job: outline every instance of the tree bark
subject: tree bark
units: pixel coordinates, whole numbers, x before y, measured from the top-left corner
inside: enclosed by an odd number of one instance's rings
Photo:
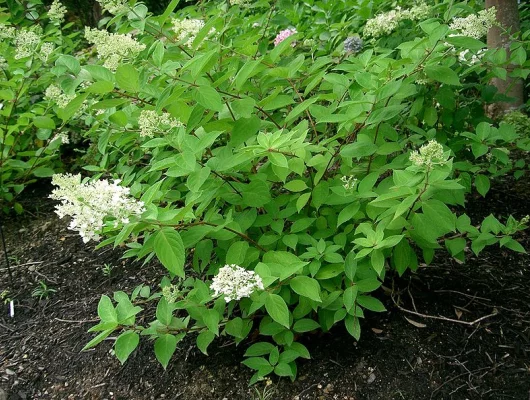
[[[510,35],[520,31],[520,23],[517,0],[486,0],[486,8],[495,7],[497,11],[496,18],[501,27],[496,26],[490,29],[487,36],[488,49],[499,48],[505,48],[509,60],[510,54]],[[494,104],[489,107],[489,113],[491,117],[498,117],[521,107],[524,103],[524,83],[522,79],[509,77],[511,72],[515,66],[509,65],[507,69],[508,75],[505,81],[499,78],[493,78],[491,83],[498,89],[498,93],[503,94],[513,99],[511,102],[499,102]]]

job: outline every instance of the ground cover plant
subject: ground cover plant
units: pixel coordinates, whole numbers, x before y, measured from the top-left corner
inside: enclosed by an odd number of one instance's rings
[[[475,255],[491,244],[524,253],[515,237],[526,228],[529,219],[489,215],[478,225],[466,214],[466,197],[476,191],[485,197],[492,179],[509,175],[519,178],[524,174],[529,141],[524,127],[529,121],[523,112],[496,122],[488,118],[487,105],[507,99],[488,83],[495,77],[528,77],[527,41],[515,36],[510,49],[488,49],[482,40],[495,23],[495,9],[482,10],[481,4],[442,2],[372,8],[369,2],[336,1],[306,2],[205,2],[173,12],[179,1],[173,1],[162,15],[153,16],[142,3],[111,2],[104,8],[113,15],[101,28],[87,28],[83,35],[93,52],[86,57],[60,56],[50,74],[56,78],[55,106],[47,111],[49,137],[83,116],[83,138],[90,144],[84,156],[84,178],[79,174],[54,175],[52,199],[58,200],[57,214],[71,217],[70,228],[79,231],[85,242],[102,239],[101,245],[126,245],[125,257],[149,261],[156,257],[169,273],[156,288],[142,284],[129,294],[121,291],[102,296],[98,307],[99,323],[90,329],[98,334],[84,348],[93,347],[112,334],[117,336],[113,352],[124,363],[144,336],[153,341],[156,358],[166,368],[179,342],[192,333],[203,353],[218,335],[232,336],[237,344],[252,336],[243,364],[255,371],[251,384],[272,373],[294,379],[297,373],[296,359],[311,356],[299,339],[305,332],[329,330],[339,323],[358,341],[365,313],[385,311],[383,303],[369,294],[378,289],[388,274],[403,274],[433,260],[436,250],[443,248],[462,262],[469,247]]]

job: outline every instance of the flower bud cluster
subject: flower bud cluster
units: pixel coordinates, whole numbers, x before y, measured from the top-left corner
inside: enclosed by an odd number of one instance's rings
[[[116,180],[112,183],[107,180],[102,180],[82,183],[80,174],[75,175],[67,174],[57,174],[52,177],[52,184],[57,186],[49,197],[62,203],[56,206],[56,212],[60,218],[67,216],[71,217],[69,229],[78,231],[85,243],[91,240],[99,240],[99,233],[103,229],[105,217],[112,217],[116,228],[120,223],[127,224],[131,216],[142,214],[145,210],[143,202],[130,197],[129,189],[118,185],[120,181]]]
[[[38,56],[43,62],[47,62],[49,57],[54,50],[55,50],[55,45],[50,42],[46,42],[41,45],[38,55]]]
[[[128,10],[127,0],[97,0],[100,5],[102,9],[110,13],[111,14],[116,15],[124,12]]]
[[[344,42],[344,51],[348,53],[357,53],[361,51],[363,47],[363,42],[361,38],[357,36],[352,36],[347,38]]]
[[[180,294],[180,291],[178,286],[176,285],[170,284],[168,285],[163,287],[162,290],[162,294],[163,296],[166,300],[168,304],[170,304],[175,303],[175,302],[178,298]]]
[[[59,132],[61,133],[57,133],[53,139],[55,142],[55,140],[59,140],[61,143],[62,144],[66,144],[70,143],[70,140],[68,134],[63,132]]]
[[[5,25],[0,23],[0,42],[6,39],[13,39],[16,35],[16,31],[14,27]]]
[[[220,269],[218,273],[213,279],[210,287],[214,292],[214,297],[221,295],[223,295],[226,302],[233,300],[239,300],[244,297],[249,297],[256,289],[263,290],[264,288],[261,277],[253,271],[248,271],[241,267],[234,264],[226,265]]]
[[[68,9],[64,6],[62,4],[59,0],[54,0],[51,5],[49,10],[48,11],[48,16],[52,23],[59,24],[61,24],[65,19],[65,15]]]
[[[343,181],[343,186],[346,190],[350,190],[354,188],[358,180],[356,177],[355,179],[353,175],[349,175],[351,176],[343,176],[341,179],[342,183]]]
[[[231,6],[232,5],[236,5],[245,6],[249,5],[249,0],[229,0]]]
[[[52,84],[45,89],[45,99],[53,102],[57,104],[59,108],[64,109],[68,104],[76,96],[65,94],[61,88],[56,85]]]
[[[364,30],[364,36],[369,37],[377,38],[382,36],[391,34],[398,26],[401,21],[406,20],[418,21],[424,19],[429,15],[430,9],[426,4],[422,2],[408,9],[403,9],[400,7],[385,13],[378,14],[374,18],[367,20]]]
[[[15,59],[21,59],[33,55],[37,49],[41,41],[41,34],[33,30],[22,29],[18,32],[15,37],[14,43],[15,47]]]
[[[274,40],[274,45],[277,46],[286,39],[291,36],[299,32],[294,28],[292,29],[287,29],[280,31],[277,35]],[[293,47],[297,44],[293,41],[291,44],[292,48]]]
[[[205,25],[204,21],[199,19],[190,19],[186,18],[184,19],[174,19],[172,29],[177,36],[177,41],[185,41],[184,46],[191,47],[194,40],[199,32]],[[216,30],[212,29],[209,33],[210,35]]]
[[[461,36],[465,36],[477,39],[481,39],[482,37],[486,36],[490,28],[496,24],[496,11],[495,7],[490,7],[485,10],[479,11],[478,14],[472,14],[464,18],[454,18],[449,27],[452,31],[457,31],[457,35]]]
[[[94,44],[99,58],[104,61],[104,67],[115,71],[122,61],[134,58],[147,47],[137,41],[129,34],[122,34],[110,33],[104,30],[92,29],[86,26],[85,31],[85,37],[89,43]]]
[[[420,147],[419,151],[415,151],[411,152],[409,160],[416,166],[420,167],[424,167],[424,166],[429,168],[433,165],[438,165],[445,164],[446,160],[443,149],[443,146],[436,141],[431,139],[427,144]]]
[[[184,125],[176,119],[171,117],[169,113],[163,112],[160,116],[156,111],[152,110],[142,110],[140,116],[138,120],[138,124],[140,129],[140,136],[145,137],[153,137],[156,132],[165,130],[170,128],[180,127]]]

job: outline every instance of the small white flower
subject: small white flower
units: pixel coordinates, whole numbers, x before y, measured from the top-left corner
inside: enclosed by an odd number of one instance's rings
[[[454,18],[452,22],[449,26],[450,29],[456,31],[458,35],[465,36],[477,39],[481,39],[482,37],[486,36],[490,28],[494,26],[496,22],[496,11],[495,7],[489,7],[488,9],[480,11],[476,14],[472,14],[464,18]]]
[[[126,0],[97,0],[100,5],[104,10],[109,12],[109,13],[114,15],[119,14],[128,10],[129,8]]]
[[[140,116],[138,120],[138,124],[140,129],[140,136],[145,137],[153,137],[156,132],[162,131],[169,128],[180,127],[184,125],[176,119],[171,117],[169,113],[163,112],[160,116],[155,110],[142,110]]]
[[[86,26],[85,31],[85,37],[89,43],[94,44],[99,58],[104,61],[104,66],[111,70],[116,70],[119,65],[124,61],[133,59],[142,51],[147,47],[137,41],[129,34],[124,34],[110,33],[104,30],[92,29]]]
[[[420,147],[419,151],[415,151],[411,152],[409,159],[415,166],[422,167],[424,166],[429,168],[433,165],[441,165],[446,163],[446,160],[443,149],[443,146],[436,141],[431,139],[427,144]]]
[[[43,62],[47,62],[50,55],[55,49],[55,45],[54,44],[49,42],[46,42],[41,45],[38,56]]]
[[[346,190],[350,190],[354,188],[358,180],[356,177],[355,179],[353,175],[349,175],[351,176],[345,176],[341,177],[341,181],[343,182],[343,186]]]
[[[62,4],[59,0],[54,0],[52,3],[48,12],[48,16],[49,18],[53,23],[60,24],[64,21],[64,17],[68,9],[64,6]]]
[[[33,55],[41,41],[41,35],[33,30],[22,29],[16,34],[14,42],[15,46],[15,59],[19,59],[27,57]]]
[[[213,279],[210,287],[214,292],[214,297],[223,295],[226,302],[233,300],[239,300],[244,297],[248,297],[256,290],[263,290],[264,288],[261,277],[253,271],[248,271],[241,267],[234,264],[226,265],[220,269],[218,273]]]
[[[59,217],[71,216],[70,229],[78,231],[85,243],[91,240],[98,240],[105,223],[105,218],[111,217],[115,220],[114,227],[121,223],[126,223],[132,215],[141,215],[145,210],[143,202],[130,197],[129,188],[118,186],[120,181],[116,180],[112,183],[107,180],[101,180],[82,183],[80,175],[62,174],[57,174],[52,177],[52,184],[57,186],[49,197],[62,203],[57,205],[55,211]]]
[[[364,29],[364,36],[369,37],[377,38],[382,36],[391,34],[398,26],[401,21],[408,19],[413,21],[417,21],[425,18],[429,15],[430,9],[426,4],[422,2],[408,9],[402,9],[399,5],[396,9],[376,15],[374,18],[367,20]]]
[[[75,96],[65,94],[57,85],[52,84],[46,88],[45,95],[45,99],[50,101],[56,104],[59,108],[64,109]]]
[[[184,44],[185,46],[190,47],[198,34],[205,24],[203,20],[197,19],[190,19],[187,18],[183,19],[174,19],[172,29],[177,36],[177,41],[185,41]],[[213,34],[216,30],[212,28],[208,34]]]

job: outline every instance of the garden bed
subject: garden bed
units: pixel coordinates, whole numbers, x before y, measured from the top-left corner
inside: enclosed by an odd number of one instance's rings
[[[530,393],[530,278],[529,257],[496,247],[487,249],[477,258],[468,253],[468,262],[462,265],[440,253],[433,264],[404,279],[390,278],[377,294],[389,311],[379,314],[368,312],[361,339],[358,343],[339,327],[328,334],[310,334],[300,339],[310,350],[313,359],[299,363],[298,379],[293,383],[288,380],[275,380],[268,389],[274,391],[272,399],[527,399]],[[79,351],[93,336],[86,331],[96,322],[96,309],[100,296],[119,290],[130,291],[141,282],[156,286],[165,271],[160,265],[120,260],[121,250],[108,248],[94,250],[94,245],[84,245],[77,234],[67,230],[67,222],[58,219],[43,189],[34,190],[25,197],[29,211],[23,216],[3,221],[15,284],[9,293],[15,300],[15,317],[10,319],[4,306],[0,320],[0,389],[0,399],[162,399],[245,399],[258,398],[248,383],[252,372],[240,363],[246,346],[236,347],[231,340],[220,338],[209,347],[209,358],[198,351],[191,336],[182,341],[165,373],[155,358],[150,343],[144,340],[123,367],[110,352],[113,343],[109,340],[87,352]],[[492,212],[503,221],[507,216],[507,206],[518,219],[530,213],[528,182],[518,181],[495,186],[485,200],[475,199],[469,207],[470,214],[476,221]],[[31,295],[40,280],[56,291],[41,300]],[[0,290],[10,286],[4,258],[0,264]],[[453,321],[417,316],[413,312],[430,316],[442,316]],[[526,248],[530,248],[530,238],[518,237]],[[104,273],[105,265],[112,266],[110,276]],[[471,326],[461,322],[482,319]],[[264,383],[255,386],[263,393]]]

